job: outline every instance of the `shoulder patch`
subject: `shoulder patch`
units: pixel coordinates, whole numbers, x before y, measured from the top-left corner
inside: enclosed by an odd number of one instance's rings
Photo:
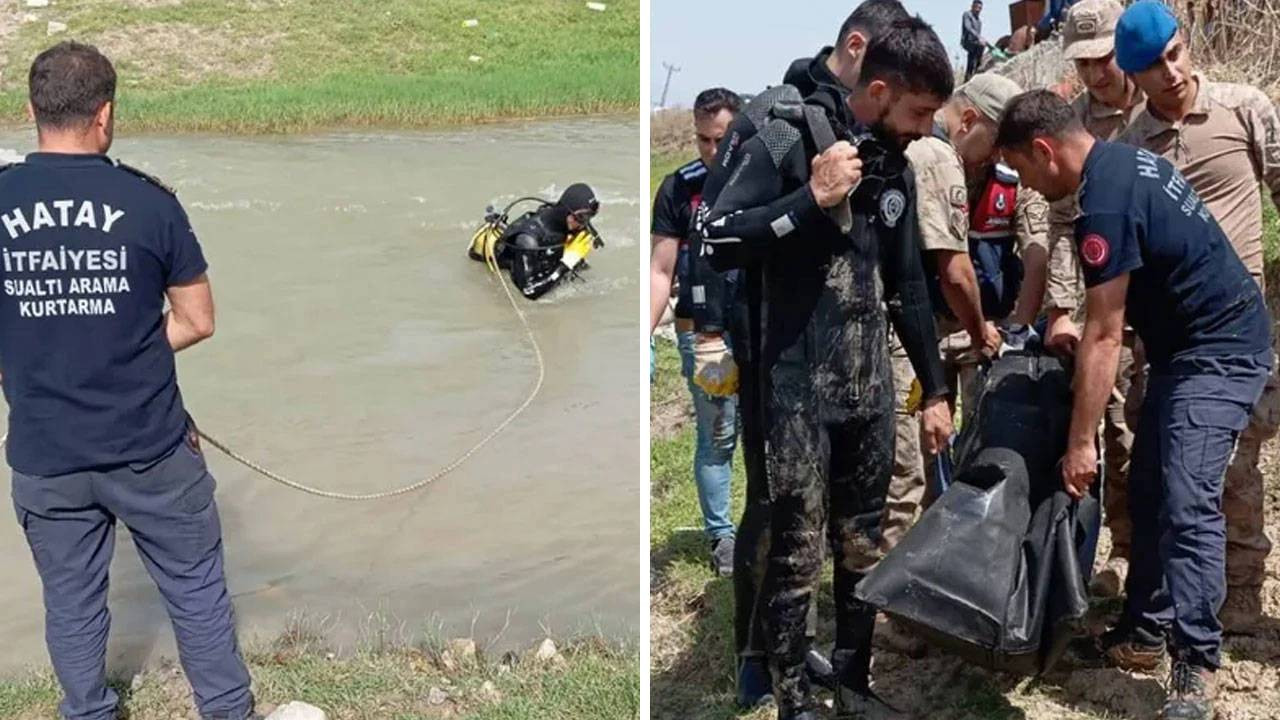
[[[148,182],[160,188],[169,194],[176,197],[176,190],[161,181],[157,178],[141,170],[119,161],[115,161],[117,167],[143,179]]]
[[[1080,256],[1086,265],[1095,268],[1103,267],[1106,263],[1110,254],[1109,242],[1101,235],[1094,233],[1090,233],[1083,238],[1080,245]]]
[[[701,159],[697,159],[677,169],[677,173],[686,182],[695,180],[704,176],[707,174],[707,168]]]

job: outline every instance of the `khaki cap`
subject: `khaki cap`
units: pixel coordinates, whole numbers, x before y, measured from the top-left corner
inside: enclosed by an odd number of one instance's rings
[[[1063,36],[1063,51],[1066,60],[1103,58],[1115,50],[1115,30],[1119,19],[1125,9],[1117,0],[1082,0],[1069,9],[1064,25]]]
[[[956,93],[966,98],[981,112],[994,122],[998,122],[1001,114],[1011,99],[1022,92],[1021,87],[1011,79],[994,73],[987,72],[975,75],[967,82],[957,88]]]

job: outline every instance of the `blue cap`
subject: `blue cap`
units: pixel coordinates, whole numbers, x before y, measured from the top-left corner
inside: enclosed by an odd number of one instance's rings
[[[1127,8],[1121,16],[1115,28],[1115,53],[1117,65],[1127,73],[1135,73],[1148,69],[1163,53],[1165,48],[1178,30],[1178,21],[1168,6],[1160,0],[1140,0]]]

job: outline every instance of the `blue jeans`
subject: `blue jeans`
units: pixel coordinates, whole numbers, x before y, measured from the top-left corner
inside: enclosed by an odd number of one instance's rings
[[[198,450],[185,439],[168,454],[148,463],[135,463],[108,470],[78,472],[52,477],[37,477],[13,471],[12,494],[18,518],[30,546],[44,589],[46,639],[53,667],[64,693],[60,714],[68,720],[107,720],[116,717],[117,693],[106,684],[106,655],[110,616],[107,606],[108,572],[113,552],[117,518],[129,528],[141,560],[162,594],[176,635],[180,658],[202,718],[209,720],[243,720],[253,711],[250,678],[236,641],[231,601],[224,580],[221,528],[214,498],[215,482]]]
[[[730,517],[731,465],[737,437],[736,396],[715,397],[708,394],[694,383],[694,332],[681,332],[677,334],[683,373],[693,399],[697,436],[694,464],[694,476],[707,535],[713,540],[734,536],[734,527]]]
[[[1246,426],[1267,379],[1271,360],[1269,352],[1256,357],[1203,358],[1179,362],[1167,370],[1151,370],[1131,455],[1129,479],[1129,507],[1133,529],[1130,567],[1126,584],[1128,620],[1151,634],[1160,635],[1169,627],[1176,650],[1191,663],[1214,669],[1219,666],[1222,629],[1217,615],[1225,597],[1226,522],[1221,508],[1225,471],[1235,449],[1237,437]]]

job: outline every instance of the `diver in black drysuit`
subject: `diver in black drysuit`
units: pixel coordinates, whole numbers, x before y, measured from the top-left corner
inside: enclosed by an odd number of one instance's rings
[[[733,575],[735,606],[734,628],[736,652],[739,658],[738,681],[739,704],[751,708],[772,688],[765,660],[767,650],[762,612],[758,601],[765,568],[770,512],[769,490],[766,477],[765,444],[759,382],[761,264],[757,261],[720,272],[715,269],[701,247],[701,236],[694,232],[690,248],[690,285],[698,288],[692,305],[696,333],[728,333],[740,377],[738,404],[746,481],[745,506],[737,532]],[[849,92],[828,67],[827,58],[834,49],[828,45],[811,57],[796,59],[783,76],[783,84],[794,86],[806,98],[820,90],[841,110],[842,122],[849,122],[844,103]],[[723,145],[702,192],[704,207],[711,209],[742,154]],[[751,118],[743,117],[727,130],[725,144],[754,124]],[[830,667],[825,667],[825,659],[813,652],[809,658],[815,681]],[[816,634],[817,616],[816,604],[811,604],[805,631],[811,641]],[[727,157],[730,164],[720,164]]]
[[[854,567],[851,550],[873,541],[892,470],[894,433],[893,397],[884,302],[928,398],[946,394],[918,240],[913,180],[898,147],[886,148],[880,167],[864,158],[864,180],[853,200],[853,229],[845,235],[816,203],[808,189],[809,159],[818,153],[812,137],[789,123],[753,118],[746,111],[739,117],[761,129],[738,149],[732,126],[704,189],[703,234],[711,267],[719,271],[743,268],[729,324],[742,379],[741,398],[749,489],[735,570],[740,653],[760,652],[754,641],[764,634],[781,718],[809,710],[808,680],[803,669],[809,643],[805,617],[822,565],[821,534],[825,512],[835,565],[837,699],[869,696],[868,680],[875,611],[853,597],[863,569]],[[844,103],[848,92],[836,83],[820,81],[806,101],[823,107],[839,138],[859,132]],[[754,563],[766,563],[762,586],[753,594]],[[775,229],[784,215],[795,229],[780,234]],[[812,79],[820,57],[804,68]],[[756,160],[733,167],[737,159],[748,155]],[[875,174],[892,166],[893,172],[877,179]]]
[[[527,299],[537,299],[553,288],[563,279],[570,276],[573,270],[563,262],[565,240],[570,234],[581,230],[598,211],[599,203],[590,187],[585,184],[577,183],[567,187],[557,202],[527,213],[510,224],[498,241],[497,260],[500,268],[508,270],[513,283]]]

